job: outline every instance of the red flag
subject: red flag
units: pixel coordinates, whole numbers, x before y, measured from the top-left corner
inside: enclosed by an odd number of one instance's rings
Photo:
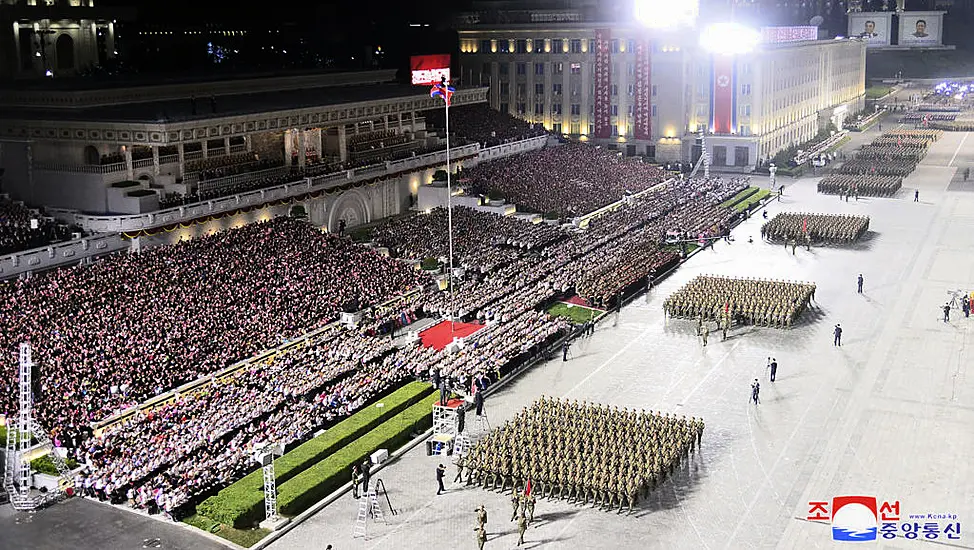
[[[532,486],[531,481],[532,480],[528,479],[526,484],[525,493],[526,496],[530,496]]]
[[[729,312],[729,301],[725,302],[725,314],[728,314]]]
[[[805,218],[803,218],[803,233],[807,233],[807,217]]]

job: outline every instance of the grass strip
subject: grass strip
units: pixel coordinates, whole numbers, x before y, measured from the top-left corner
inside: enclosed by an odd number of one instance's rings
[[[434,391],[429,383],[413,382],[381,399],[382,407],[370,406],[361,410],[330,428],[321,435],[308,441],[286,453],[275,461],[275,471],[279,485],[298,475],[384,423]],[[215,522],[238,528],[250,527],[263,519],[264,509],[263,483],[262,472],[258,469],[197,505],[197,513]]]
[[[350,472],[352,465],[357,464],[377,450],[384,448],[392,451],[406,444],[415,432],[427,429],[432,425],[432,404],[438,400],[439,395],[433,394],[405,410],[394,419],[383,424],[284,483],[278,486],[278,501],[280,513],[293,517],[307,509],[336,490],[342,485],[350,480]]]

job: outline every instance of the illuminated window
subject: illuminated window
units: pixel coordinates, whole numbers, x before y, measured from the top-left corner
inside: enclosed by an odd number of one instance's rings
[[[579,63],[571,63],[570,70],[571,70],[571,74],[577,75],[581,74],[581,64]]]

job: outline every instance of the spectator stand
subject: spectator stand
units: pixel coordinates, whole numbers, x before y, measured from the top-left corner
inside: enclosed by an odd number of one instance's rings
[[[676,181],[674,177],[654,186],[625,197],[616,202],[584,215],[573,218],[571,222],[573,226],[583,229],[587,227],[592,220],[608,212],[611,212],[628,203],[632,200],[662,189]]]
[[[299,347],[331,331],[337,333],[344,324],[339,320],[307,333],[296,339],[279,346],[267,349],[257,355],[243,360],[212,374],[204,376],[146,400],[139,404],[122,410],[91,425],[94,435],[98,437],[109,428],[124,421],[136,413],[149,411],[174,400],[191,392],[201,390],[215,381],[225,379],[242,370],[249,368],[277,355]],[[360,312],[360,318],[392,310],[396,304],[400,304],[421,292],[424,288],[418,287],[406,293]]]

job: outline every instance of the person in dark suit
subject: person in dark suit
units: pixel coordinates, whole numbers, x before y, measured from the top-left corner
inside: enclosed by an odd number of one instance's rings
[[[834,346],[841,346],[841,341],[842,329],[840,324],[836,324],[834,330]]]
[[[363,487],[363,494],[367,496],[369,489],[369,484],[371,476],[371,460],[366,456],[363,460],[361,467],[361,471]]]
[[[478,390],[475,395],[475,399],[476,415],[481,417],[483,413],[484,399],[482,390]]]
[[[441,462],[436,469],[436,476],[438,487],[437,495],[443,494],[441,493],[445,491],[443,480],[446,470],[446,468]]]

